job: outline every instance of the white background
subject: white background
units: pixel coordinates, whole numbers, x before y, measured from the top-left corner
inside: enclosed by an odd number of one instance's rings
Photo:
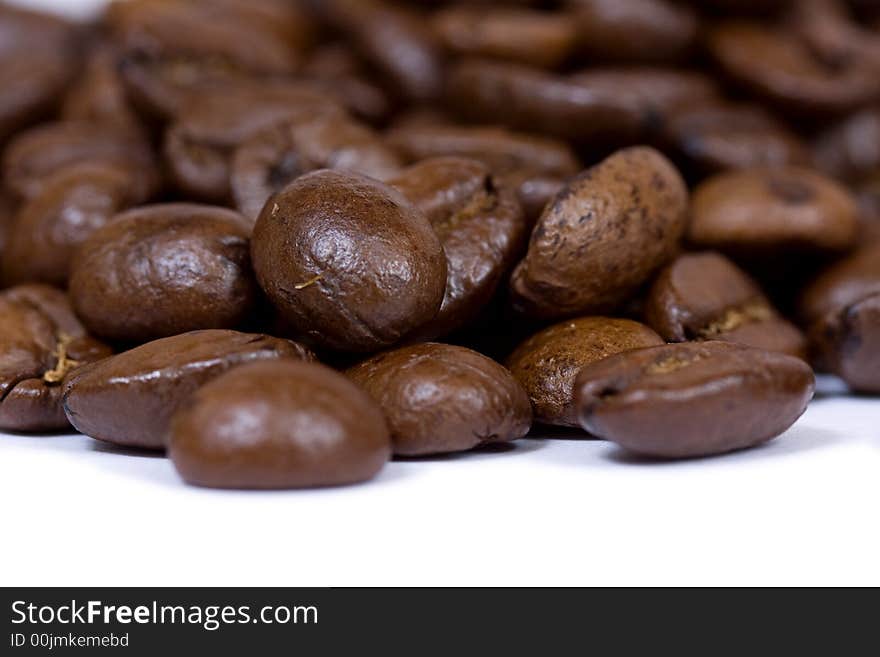
[[[802,420],[784,436],[764,448],[713,459],[675,463],[633,462],[611,444],[577,438],[521,441],[513,450],[390,464],[376,481],[358,487],[317,491],[246,493],[199,490],[182,485],[166,458],[120,452],[81,436],[28,437],[0,435],[0,585],[653,585],[880,585],[880,401],[826,396],[817,400]],[[30,4],[87,12],[101,0],[44,0]]]

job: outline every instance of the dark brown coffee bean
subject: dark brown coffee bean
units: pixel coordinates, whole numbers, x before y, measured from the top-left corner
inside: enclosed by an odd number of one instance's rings
[[[441,94],[443,81],[443,65],[441,48],[425,18],[416,13],[414,8],[405,8],[380,0],[322,0],[311,4],[320,16],[343,35],[382,76],[397,94],[410,101],[421,102],[431,101]]]
[[[701,176],[731,169],[784,165],[807,165],[810,161],[810,155],[804,143],[783,124],[757,105],[710,104],[704,106],[686,107],[676,111],[669,119],[664,132],[664,140],[675,153],[688,164],[693,173]]]
[[[861,249],[852,255],[830,267],[805,289],[800,304],[801,315],[806,325],[810,327],[809,335],[814,359],[819,368],[840,375],[851,388],[859,392],[880,393],[880,243],[875,242]]]
[[[30,282],[40,282],[62,287],[67,287],[73,253],[91,234],[108,223],[113,216],[144,199],[138,197],[139,190],[131,172],[104,164],[81,163],[66,167],[46,180],[40,193],[23,203],[11,230],[2,268],[4,282],[9,285]]]
[[[597,58],[609,61],[633,61],[648,62],[671,61],[679,59],[690,50],[696,40],[698,21],[695,12],[690,8],[668,0],[566,0],[573,13],[581,50],[591,58]]]
[[[871,109],[857,113],[830,127],[817,138],[814,149],[816,165],[827,174],[846,181],[860,182],[875,176],[880,169],[880,109]]]
[[[284,359],[312,360],[313,356],[306,348],[296,343],[267,336],[218,330],[192,332],[154,341],[104,360],[78,369],[67,381],[64,387],[64,405],[70,422],[78,431],[99,440],[130,447],[161,449],[165,448],[172,415],[187,402],[191,394],[201,386],[237,366],[258,361]]]
[[[437,316],[417,332],[420,337],[435,338],[444,336],[472,322],[492,299],[500,284],[524,252],[527,238],[527,227],[524,215],[513,191],[494,177],[486,166],[478,161],[461,158],[433,158],[412,166],[388,181],[425,213],[441,242],[447,259],[447,278],[445,295]]]
[[[69,427],[61,403],[61,385],[69,373],[88,363],[108,356],[112,353],[109,348],[88,335],[73,313],[66,295],[56,289],[40,285],[29,285],[9,289],[0,294],[0,429],[18,431],[55,431]]]
[[[298,43],[278,29],[268,29],[265,23],[256,24],[242,13],[247,3],[239,3],[239,11],[228,13],[219,3],[196,2],[157,2],[153,0],[137,0],[132,2],[112,3],[105,21],[120,49],[122,76],[128,90],[141,109],[165,118],[175,115],[189,95],[249,79],[269,78],[293,73],[300,57]],[[296,31],[295,22],[305,20],[300,12],[286,24]],[[290,10],[295,11],[295,3],[288,3]],[[283,23],[275,19],[274,24],[279,27]]]
[[[732,342],[806,358],[806,339],[800,331],[777,312],[755,281],[728,259],[717,253],[707,252],[682,255],[661,271],[648,296],[645,306],[646,322],[668,342],[681,342],[699,340],[716,340]]]
[[[769,25],[744,22],[732,22],[717,26],[708,38],[711,52],[729,77],[752,93],[788,113],[797,116],[822,116],[849,112],[880,98],[880,80],[876,67],[860,58],[849,61],[830,61],[814,50],[794,32]]]
[[[5,251],[10,233],[12,229],[12,225],[18,210],[18,204],[13,200],[9,194],[0,190],[0,270],[1,272],[7,259]],[[0,289],[4,286],[3,276],[0,276]]]
[[[691,209],[692,218],[687,239],[693,244],[703,248],[717,249],[737,256],[766,254],[776,259],[791,252],[824,254],[844,252],[853,246],[858,236],[858,210],[854,198],[840,185],[811,170],[794,167],[754,168],[723,173],[706,181],[694,190]]]
[[[62,93],[74,75],[79,64],[77,29],[56,17],[9,6],[4,3],[0,8],[0,87],[3,91],[3,101],[0,105],[0,143],[4,143],[16,131],[51,116],[56,110]]]
[[[347,375],[366,390],[379,404],[389,425],[395,455],[416,456],[464,451],[487,444],[512,441],[524,437],[531,427],[532,412],[526,393],[506,369],[485,356],[464,347],[433,343],[423,343],[378,355],[348,370]]]
[[[192,96],[183,106],[166,135],[164,147],[166,161],[173,179],[178,188],[191,197],[209,202],[224,203],[231,199],[230,178],[231,159],[237,147],[263,130],[281,122],[304,120],[317,115],[327,117],[344,115],[344,110],[327,95],[307,86],[294,84],[257,85],[251,83],[225,87]]]
[[[458,5],[439,10],[431,19],[432,27],[447,50],[458,55],[471,55],[512,61],[541,68],[555,68],[565,62],[574,51],[578,36],[578,27],[567,14],[499,6],[481,7]]]
[[[580,426],[574,401],[574,383],[580,370],[594,362],[623,351],[664,344],[662,338],[647,326],[631,320],[600,317],[584,317],[557,324],[537,333],[518,346],[505,362],[513,375],[523,385],[531,401],[536,421],[544,424],[572,427]]]
[[[332,115],[279,124],[257,134],[237,148],[232,159],[230,183],[237,207],[246,216],[255,220],[269,197],[303,174],[320,169],[336,169],[353,171],[378,179],[386,179],[401,168],[401,160],[379,135],[366,126],[347,117]]]
[[[241,366],[201,388],[174,418],[169,448],[170,457],[181,477],[190,484],[219,488],[272,489],[321,487],[357,483],[374,477],[386,463],[391,453],[388,428],[379,408],[361,389],[341,375],[322,365],[289,361]]]
[[[253,263],[260,285],[285,318],[297,329],[322,346],[343,351],[373,351],[392,345],[433,318],[440,307],[446,287],[447,266],[441,243],[424,214],[391,187],[355,173],[324,170],[302,176],[278,193],[265,207],[256,224],[252,241]]]
[[[64,121],[44,125],[20,134],[8,146],[3,156],[3,169],[5,185],[12,192],[22,198],[33,198],[41,192],[49,178],[65,168],[84,163],[103,164],[130,172],[137,183],[137,195],[147,199],[158,187],[158,177],[153,156],[148,144],[135,134],[108,125],[71,121]]]
[[[681,176],[664,156],[650,148],[640,147],[620,151],[571,181],[548,206],[533,233],[527,255],[514,272],[511,282],[512,299],[517,310],[535,318],[551,318],[610,311],[623,304],[659,268],[673,257],[685,228],[688,194]]]
[[[682,458],[706,456],[757,446],[783,433],[803,414],[814,392],[814,376],[808,365],[798,358],[725,342],[702,342],[659,346],[625,352],[599,361],[583,369],[577,379],[575,393],[581,425],[587,432],[614,442],[635,453],[659,458]]]
[[[141,207],[116,216],[109,224],[95,232],[81,247],[72,264],[70,290],[74,307],[86,326],[97,335],[115,341],[138,343],[199,329],[239,327],[252,311],[258,292],[250,265],[247,221],[241,215],[226,209],[187,204],[168,204]]]
[[[565,76],[511,64],[469,59],[465,59],[451,69],[447,97],[457,113],[468,120],[487,123],[500,123],[510,127],[580,141],[616,145],[632,143],[642,139],[662,125],[663,117],[677,106],[715,97],[715,86],[704,76],[659,69],[598,69],[570,76]]]

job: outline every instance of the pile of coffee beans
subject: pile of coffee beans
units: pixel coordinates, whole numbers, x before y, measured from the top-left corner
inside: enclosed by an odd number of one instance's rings
[[[370,479],[392,458],[447,454],[539,435],[574,433],[611,441],[646,459],[705,457],[760,445],[784,432],[803,414],[815,391],[814,370],[840,376],[855,394],[880,394],[880,1],[866,0],[118,0],[87,25],[0,4],[0,430],[39,433],[74,430],[124,449],[165,450],[186,483],[217,488],[298,488],[348,484]]]

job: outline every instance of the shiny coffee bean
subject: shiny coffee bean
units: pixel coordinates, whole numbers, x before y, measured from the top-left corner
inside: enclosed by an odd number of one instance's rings
[[[257,363],[238,367],[201,388],[174,417],[169,446],[170,457],[181,477],[190,484],[218,488],[262,489],[310,488],[358,483],[374,477],[389,459],[391,448],[388,428],[378,405],[360,388],[340,374],[322,365],[285,360],[271,363]]]
[[[813,357],[818,367],[841,376],[853,390],[866,393],[880,394],[880,243],[874,242],[823,271],[803,292],[800,305],[801,316],[808,327]]]
[[[62,383],[69,374],[88,363],[108,356],[112,353],[109,347],[90,337],[73,313],[66,295],[60,291],[43,285],[28,285],[8,289],[0,294],[0,429],[5,430],[38,432],[63,430],[69,427],[61,403]]]
[[[464,347],[433,343],[422,343],[375,356],[347,371],[347,376],[369,393],[381,407],[389,426],[395,455],[417,456],[464,451],[488,444],[512,441],[525,436],[531,427],[532,411],[525,391],[506,369],[485,356]]]
[[[806,339],[800,331],[777,312],[756,282],[732,262],[720,254],[706,252],[682,255],[660,272],[651,289],[645,304],[645,321],[667,341],[674,342],[717,340],[737,343],[806,358]]]
[[[687,54],[695,43],[698,29],[698,21],[695,11],[685,5],[667,0],[568,0],[567,4],[574,15],[581,50],[592,59],[611,61],[655,62],[676,60]]]
[[[678,109],[669,120],[664,130],[664,140],[675,153],[695,175],[706,175],[728,170],[766,166],[791,165],[809,165],[810,153],[802,140],[758,105],[713,104]]]
[[[333,169],[348,170],[378,179],[386,179],[401,168],[401,160],[379,135],[366,126],[348,117],[332,115],[279,124],[258,133],[244,142],[236,149],[232,159],[230,184],[237,207],[246,216],[255,220],[269,197],[303,174],[320,169]]]
[[[63,121],[43,125],[20,134],[9,144],[3,156],[3,170],[5,186],[12,192],[22,198],[33,198],[42,191],[48,179],[65,168],[84,163],[102,164],[129,172],[137,182],[137,192],[140,197],[147,198],[158,188],[159,180],[153,155],[148,144],[139,136],[110,125],[73,121]]]
[[[531,401],[536,421],[544,424],[571,427],[579,426],[574,399],[575,380],[580,370],[590,364],[614,354],[633,349],[660,345],[664,343],[661,337],[647,326],[631,320],[600,317],[583,317],[554,325],[537,333],[518,346],[505,362],[512,374],[525,388]]]
[[[480,7],[457,5],[437,11],[432,18],[432,27],[447,50],[458,55],[470,55],[511,61],[541,68],[555,68],[563,63],[573,54],[578,38],[578,27],[567,14],[559,12],[543,12],[529,9],[498,6]]]
[[[424,214],[392,187],[352,172],[323,170],[302,176],[275,195],[263,210],[254,229],[252,241],[253,265],[262,289],[287,321],[317,344],[337,351],[366,352],[389,347],[432,319],[439,310],[446,288],[447,264],[441,243]]]
[[[344,37],[380,75],[395,93],[408,101],[428,103],[441,95],[444,75],[442,48],[426,19],[415,11],[415,7],[402,7],[383,0],[322,0],[311,4],[320,17]]]
[[[694,190],[691,209],[692,218],[687,239],[696,246],[723,251],[735,255],[769,255],[775,259],[794,253],[831,254],[844,252],[853,246],[858,236],[858,209],[854,198],[840,185],[811,170],[795,167],[773,167],[752,169],[722,173],[702,183]]]
[[[0,105],[0,143],[4,143],[16,131],[52,116],[56,110],[65,89],[74,76],[79,64],[79,31],[72,25],[56,17],[4,4],[0,8],[0,87],[3,91],[3,101]]]
[[[756,446],[782,434],[803,414],[814,392],[814,376],[809,366],[800,359],[777,353],[724,342],[700,342],[659,346],[625,352],[599,361],[583,369],[576,380],[575,393],[580,422],[585,431],[614,442],[634,453],[658,458],[684,458],[714,455]]]
[[[499,286],[524,252],[527,238],[527,223],[513,191],[492,175],[485,165],[475,160],[449,157],[429,159],[406,169],[388,181],[426,215],[442,244],[447,259],[447,278],[445,295],[439,312],[428,324],[417,331],[420,337],[437,338],[470,324],[490,302]]]
[[[620,151],[573,179],[548,206],[533,233],[527,255],[514,272],[511,281],[512,301],[517,310],[531,317],[547,319],[610,311],[622,305],[663,265],[673,257],[685,228],[688,194],[681,176],[665,157],[653,149],[640,147]]]
[[[144,199],[138,196],[139,190],[131,172],[105,164],[82,163],[69,166],[47,178],[40,193],[23,203],[10,230],[9,240],[2,266],[3,280],[9,285],[30,282],[40,282],[62,287],[67,287],[73,253],[91,234],[108,223],[113,216]]]
[[[306,20],[294,3],[286,3],[295,14],[282,20],[270,19],[275,27],[271,28],[263,21],[255,24],[252,14],[243,11],[248,3],[206,2],[156,2],[152,0],[136,0],[129,2],[111,4],[105,21],[121,53],[120,61],[122,76],[128,91],[141,109],[153,115],[165,118],[174,116],[189,96],[247,79],[267,79],[293,73],[300,58],[300,47],[305,36],[298,36],[297,24]],[[282,24],[289,28],[286,32],[278,29]]]
[[[217,203],[225,203],[231,199],[230,178],[231,161],[236,148],[263,130],[281,122],[304,120],[317,115],[326,117],[343,115],[344,111],[332,98],[313,88],[296,84],[258,85],[249,83],[225,87],[191,96],[178,113],[175,121],[167,131],[164,144],[165,158],[172,178],[177,187],[191,198]]]
[[[242,325],[252,311],[258,294],[250,263],[247,221],[237,213],[221,208],[188,204],[163,204],[138,208],[118,215],[107,225],[93,233],[76,254],[71,269],[70,294],[77,313],[92,332],[107,339],[127,343],[140,343],[193,330],[214,328],[231,329]]]
[[[233,368],[252,362],[283,359],[312,360],[313,356],[306,348],[294,342],[260,335],[221,330],[205,330],[192,332],[154,341],[91,365],[79,368],[67,381],[64,387],[64,406],[71,424],[79,431],[93,438],[123,446],[162,450],[166,445],[172,416],[198,388]]]

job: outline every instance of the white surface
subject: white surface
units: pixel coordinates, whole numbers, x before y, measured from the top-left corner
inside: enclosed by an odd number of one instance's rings
[[[628,460],[611,444],[580,439],[526,440],[508,452],[466,454],[451,458],[391,463],[377,480],[357,487],[317,491],[250,493],[199,490],[182,485],[166,458],[120,452],[84,437],[0,436],[0,583],[7,585],[704,585],[880,585],[880,400],[828,398],[816,401],[803,419],[783,437],[763,448],[712,459],[674,463],[641,463]]]

